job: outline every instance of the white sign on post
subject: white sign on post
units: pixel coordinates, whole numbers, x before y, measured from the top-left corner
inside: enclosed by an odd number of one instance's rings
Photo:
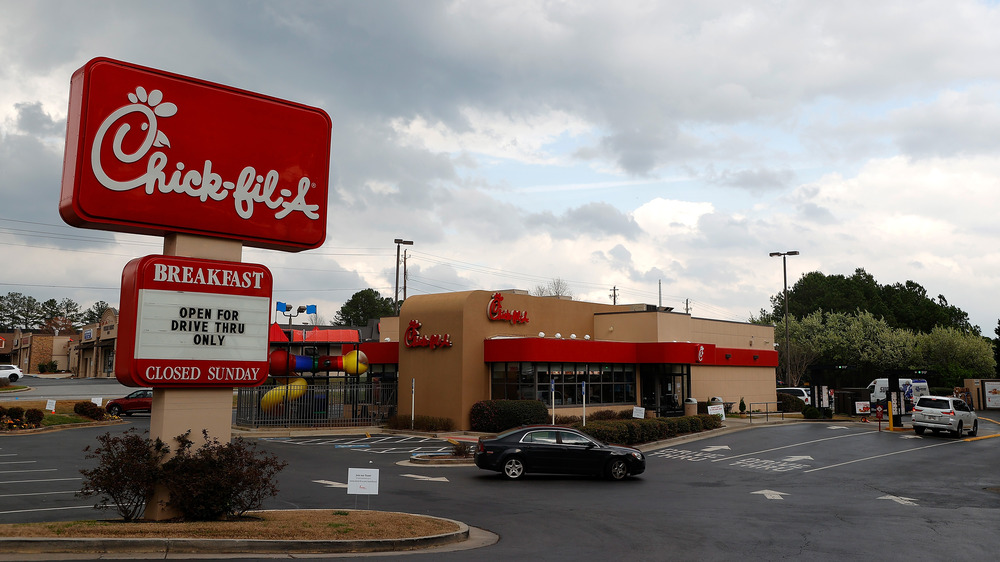
[[[363,495],[378,495],[379,473],[379,469],[371,469],[349,468],[348,483],[348,494]]]
[[[91,399],[91,402],[98,406],[102,406],[103,398],[99,397],[95,397]]]
[[[47,400],[45,409],[54,413],[55,413],[56,405],[56,400],[52,399],[48,399],[50,400]]]
[[[633,407],[633,418],[636,418],[641,419],[645,417],[645,408],[641,407]]]
[[[726,418],[725,415],[725,409],[723,405],[709,405],[708,408],[708,414],[713,415],[719,415],[724,422]]]

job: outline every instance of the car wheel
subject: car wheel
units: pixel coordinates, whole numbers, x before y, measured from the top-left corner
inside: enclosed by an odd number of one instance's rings
[[[923,435],[925,431],[925,427],[915,426],[914,428],[914,432],[918,435]]]
[[[606,471],[607,477],[613,480],[622,480],[627,476],[628,472],[627,466],[625,460],[620,458],[616,458],[609,461]]]
[[[109,406],[107,411],[110,415],[118,417],[122,414],[122,407],[116,404],[112,404],[114,405]]]
[[[518,457],[514,456],[509,458],[504,462],[503,469],[503,475],[510,480],[515,480],[521,478],[525,472],[525,468],[522,460]]]
[[[18,375],[14,374],[13,374],[9,376],[9,381],[10,383],[14,383],[19,379]]]
[[[960,438],[962,437],[963,425],[961,421],[957,424],[957,429],[951,434],[956,438]]]
[[[970,432],[969,433],[969,437],[973,437],[977,436],[978,430],[978,420],[974,420],[972,428]]]

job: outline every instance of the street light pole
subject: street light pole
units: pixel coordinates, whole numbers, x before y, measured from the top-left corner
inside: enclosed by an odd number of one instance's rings
[[[399,277],[400,255],[400,249],[401,245],[413,245],[413,241],[398,238],[393,241],[397,246],[395,280],[395,291],[393,303],[396,315],[398,316],[399,312]]]
[[[784,289],[784,295],[783,299],[784,303],[785,344],[784,356],[785,354],[785,383],[790,385],[790,367],[789,365],[790,357],[789,358],[790,346],[788,320],[788,297],[787,274],[787,256],[792,256],[799,255],[799,251],[787,251],[785,252],[772,252],[768,254],[771,257],[781,256],[783,265]]]

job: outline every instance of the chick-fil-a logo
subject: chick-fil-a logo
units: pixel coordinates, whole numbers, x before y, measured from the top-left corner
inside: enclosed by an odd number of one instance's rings
[[[489,302],[487,312],[489,320],[494,321],[506,321],[512,324],[525,324],[530,322],[526,311],[512,310],[506,310],[502,308],[503,295],[500,293],[495,293]]]
[[[299,179],[296,194],[287,188],[278,189],[279,174],[274,169],[259,175],[254,166],[244,166],[235,182],[224,180],[221,175],[212,170],[213,162],[207,158],[199,169],[186,169],[185,163],[177,161],[172,172],[167,173],[168,157],[160,150],[148,154],[153,148],[170,147],[169,138],[159,126],[159,118],[166,119],[179,113],[176,104],[164,101],[162,91],[154,89],[148,93],[141,85],[127,95],[130,104],[120,107],[107,117],[96,132],[91,153],[91,168],[99,183],[110,191],[123,192],[144,186],[147,196],[156,192],[185,194],[205,202],[209,200],[222,201],[232,192],[236,212],[243,220],[253,217],[255,203],[262,203],[272,210],[280,208],[273,216],[280,220],[297,211],[312,220],[319,220],[319,204],[308,204],[305,199],[311,187],[316,187],[307,176]],[[111,178],[104,168],[102,157],[105,137],[114,130],[110,148],[116,159],[123,164],[133,164],[150,155],[146,164],[133,178],[120,181]],[[123,119],[133,113],[140,113],[145,119],[140,128],[145,134],[143,141],[134,152],[127,152],[122,148],[133,127]]]
[[[418,320],[411,320],[404,334],[404,345],[409,348],[420,347],[427,347],[433,350],[434,349],[446,347],[452,347],[452,342],[450,338],[450,334],[436,334],[428,336],[421,335],[419,331],[422,325]]]

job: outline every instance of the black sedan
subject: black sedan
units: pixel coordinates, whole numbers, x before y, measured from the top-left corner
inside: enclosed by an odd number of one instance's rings
[[[506,432],[493,439],[480,438],[474,460],[479,468],[500,472],[507,478],[513,480],[521,478],[526,472],[535,473],[584,474],[602,475],[614,480],[621,480],[630,475],[637,475],[645,471],[645,458],[639,450],[628,447],[605,444],[587,435],[570,428],[555,426],[528,426]]]

